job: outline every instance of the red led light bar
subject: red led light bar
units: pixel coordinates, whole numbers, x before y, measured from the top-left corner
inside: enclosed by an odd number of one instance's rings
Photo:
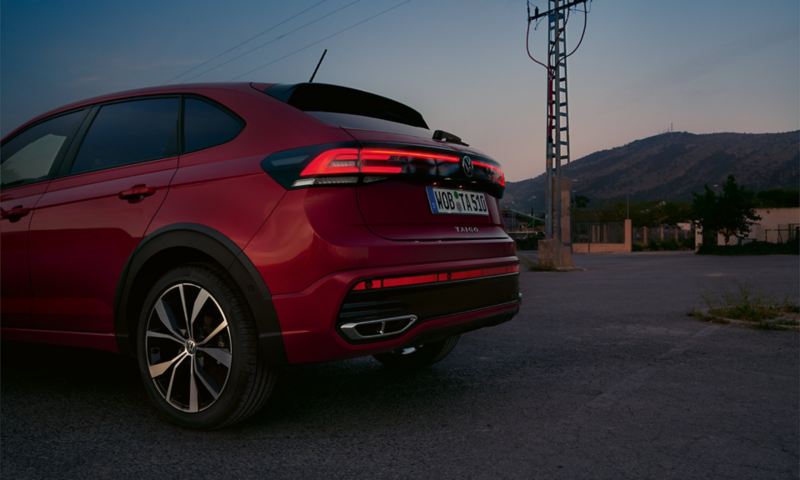
[[[493,180],[501,186],[505,188],[505,181],[504,174],[501,168],[495,165],[490,164],[485,162],[477,161],[473,161],[473,165],[482,168],[484,168],[492,172]]]
[[[317,176],[361,174],[376,175],[393,175],[403,173],[404,164],[415,160],[448,163],[460,163],[460,156],[424,151],[375,148],[338,148],[325,151],[313,159],[301,172],[300,177],[313,177]],[[500,167],[483,161],[474,161],[472,165],[489,171],[492,181],[504,187],[505,183],[504,175]]]
[[[357,283],[353,289],[355,291],[371,290],[385,288],[426,284],[451,281],[471,279],[518,273],[519,273],[519,264],[505,266],[481,268],[450,272],[444,272],[406,276],[367,280]]]
[[[382,149],[366,148],[361,151],[362,155],[371,155],[389,157],[401,157],[417,159],[432,159],[447,162],[459,162],[459,156],[429,152],[387,149]]]
[[[355,148],[340,148],[325,151],[320,154],[311,161],[303,170],[300,176],[304,177],[324,175],[355,174],[359,173],[359,150]]]

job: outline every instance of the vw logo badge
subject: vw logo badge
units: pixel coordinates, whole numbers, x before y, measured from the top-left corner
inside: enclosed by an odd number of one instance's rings
[[[472,176],[474,167],[471,158],[468,156],[464,156],[461,160],[461,167],[463,171],[467,177],[471,177]]]

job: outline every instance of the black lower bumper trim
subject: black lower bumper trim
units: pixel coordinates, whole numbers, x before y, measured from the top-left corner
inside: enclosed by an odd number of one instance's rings
[[[457,335],[481,328],[493,326],[509,321],[519,312],[519,302],[517,302],[517,308],[513,311],[465,322],[450,326],[424,332],[414,337],[408,344],[410,346],[434,342],[445,339],[452,336]]]
[[[490,307],[514,303],[519,303],[519,274],[512,274],[493,277],[382,289],[351,291],[345,298],[338,317],[338,325],[349,323],[366,321],[403,315],[416,315],[418,319],[412,329],[434,318],[478,310]],[[481,319],[487,325],[479,325],[475,328],[505,321],[513,317],[512,313],[508,318],[498,318],[493,320]],[[347,339],[352,343],[364,343],[355,341]]]

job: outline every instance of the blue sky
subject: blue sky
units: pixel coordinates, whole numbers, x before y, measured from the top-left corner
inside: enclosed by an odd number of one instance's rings
[[[175,76],[303,10],[308,11],[234,51],[178,79],[194,81],[251,80],[269,82],[306,82],[323,48],[330,49],[316,81],[348,85],[400,100],[420,110],[433,128],[449,130],[502,161],[510,180],[527,178],[544,171],[545,71],[528,60],[524,50],[525,0],[299,0],[291,2],[243,1],[7,1],[0,1],[0,129],[4,134],[34,115],[68,102],[119,90],[169,83]],[[670,2],[635,0],[594,0],[591,5],[586,40],[569,62],[571,130],[574,158],[664,131],[670,127],[698,133],[725,131],[770,132],[800,129],[800,1],[675,0]],[[570,45],[578,38],[582,15],[575,15],[567,32]],[[196,78],[191,77],[263,43],[269,44]],[[533,34],[533,52],[541,52],[546,34],[543,26]],[[397,5],[395,9],[337,35],[341,30]]]

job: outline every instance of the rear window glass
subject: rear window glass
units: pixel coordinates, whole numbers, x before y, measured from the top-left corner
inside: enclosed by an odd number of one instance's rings
[[[184,152],[191,152],[200,150],[225,143],[236,137],[242,129],[244,125],[243,121],[225,109],[211,102],[191,97],[186,97],[184,105]]]
[[[177,155],[178,123],[180,101],[178,97],[170,97],[129,101],[102,106],[92,124],[82,143],[72,168],[72,173],[77,173],[153,160]]]
[[[328,112],[305,112],[328,125],[350,129],[368,130],[415,136],[430,139],[431,135],[430,130],[423,128],[410,126],[405,124],[357,115]]]

